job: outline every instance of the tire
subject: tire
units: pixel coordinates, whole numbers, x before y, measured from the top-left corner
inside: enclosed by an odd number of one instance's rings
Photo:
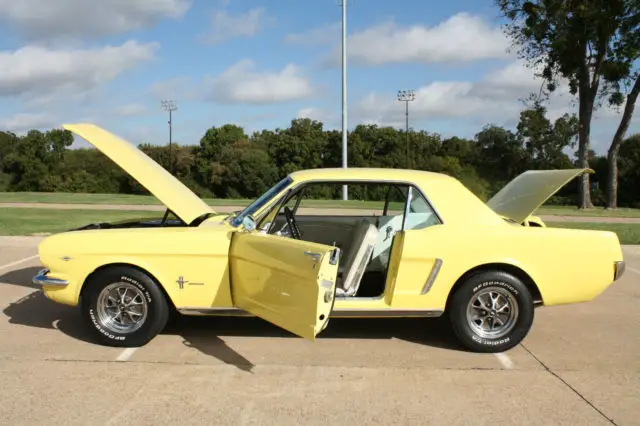
[[[534,306],[532,296],[525,284],[514,276],[502,271],[487,271],[475,274],[468,278],[453,294],[447,309],[452,327],[455,334],[464,347],[472,351],[486,353],[506,351],[519,344],[527,335],[533,323],[534,315]],[[492,296],[496,301],[497,309],[493,309],[490,301]],[[505,301],[509,302],[508,308],[503,308]],[[502,308],[503,314],[498,313]],[[492,323],[495,328],[491,331]]]
[[[93,336],[100,343],[108,346],[127,347],[136,347],[145,345],[163,330],[168,320],[170,311],[167,301],[155,281],[144,273],[136,269],[128,267],[113,267],[100,272],[88,281],[82,296],[81,313]],[[117,294],[123,295],[130,306],[124,307],[113,297]],[[121,311],[119,318],[117,312]]]

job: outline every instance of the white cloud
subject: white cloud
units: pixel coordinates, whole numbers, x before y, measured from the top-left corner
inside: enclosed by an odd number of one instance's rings
[[[205,86],[210,88],[210,98],[221,103],[235,103],[262,104],[291,101],[306,98],[313,94],[313,88],[307,77],[303,75],[298,66],[294,64],[289,64],[279,71],[269,71],[259,72],[255,70],[255,65],[253,61],[246,59],[238,62],[216,77],[205,77]]]
[[[533,93],[538,93],[541,87],[542,81],[534,76],[534,70],[526,67],[521,62],[515,62],[484,76],[476,81],[434,81],[416,90],[416,99],[409,104],[409,114],[410,126],[417,128],[432,127],[424,121],[443,123],[448,122],[455,129],[453,133],[459,136],[470,136],[459,133],[461,128],[473,129],[474,134],[483,126],[489,123],[514,129],[519,120],[520,112],[526,107],[521,101]],[[351,124],[363,123],[405,128],[405,111],[404,104],[398,101],[395,93],[371,92],[365,96],[349,111]],[[605,152],[622,114],[605,105],[593,112],[591,148],[600,153]],[[576,98],[570,94],[566,82],[561,83],[545,105],[548,118],[553,121],[566,113],[578,113]],[[635,117],[627,135],[640,131],[640,117]],[[607,137],[599,139],[595,136],[606,129]]]
[[[273,22],[273,18],[267,15],[264,8],[254,8],[243,14],[232,16],[225,10],[216,10],[213,14],[210,30],[199,38],[204,42],[216,44],[231,38],[242,37],[252,37],[262,30],[265,26]]]
[[[336,40],[340,40],[341,34],[341,25],[340,21],[335,23],[329,24],[300,33],[290,33],[285,36],[285,41],[292,44],[304,45],[308,46],[315,45],[324,45],[336,43]]]
[[[32,129],[39,129],[55,127],[59,124],[52,115],[44,113],[20,113],[6,118],[0,118],[0,130],[8,130],[20,134]]]
[[[520,100],[528,97],[530,93],[538,93],[542,81],[534,77],[533,70],[527,68],[519,62],[514,62],[501,69],[486,75],[478,81],[436,81],[417,89],[415,101],[410,103],[410,117],[417,119],[457,119],[485,123],[492,122],[499,125],[506,125],[517,121],[520,111],[525,107]],[[404,107],[396,98],[395,94],[383,94],[371,92],[358,103],[354,110],[355,117],[365,122],[396,126],[404,125]],[[548,109],[549,117],[553,119],[567,112],[572,111],[571,104],[572,99],[565,87],[561,87],[551,97]]]
[[[459,13],[435,26],[414,25],[409,27],[400,27],[393,22],[386,22],[355,33],[349,36],[347,42],[348,59],[353,63],[359,65],[379,65],[393,63],[416,62],[421,63],[468,62],[484,59],[503,58],[508,56],[507,49],[510,43],[499,27],[491,27],[483,18],[464,13]],[[341,56],[339,47],[333,51],[330,61],[336,64]]]
[[[98,1],[72,0],[0,0],[0,21],[15,29],[22,35],[31,40],[49,40],[55,38],[76,38],[97,37],[122,33],[142,28],[149,28],[163,18],[181,18],[190,7],[191,0],[138,0],[134,1],[118,0],[102,0]]]
[[[116,114],[122,116],[137,116],[144,115],[148,111],[146,107],[139,103],[131,103],[116,107],[115,110]]]
[[[0,51],[0,96],[21,96],[29,98],[46,99],[52,95],[64,92],[75,93],[87,91],[114,79],[124,72],[144,62],[152,60],[158,47],[157,43],[142,44],[136,41],[128,41],[119,46],[107,46],[91,49],[50,49],[38,46],[28,45],[14,51]]]

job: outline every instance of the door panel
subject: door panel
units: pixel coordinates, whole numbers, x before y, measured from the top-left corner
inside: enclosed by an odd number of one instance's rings
[[[335,244],[345,251],[350,244],[350,239],[354,226],[357,222],[359,218],[337,218],[322,216],[297,216],[296,219],[303,234],[305,239],[323,244],[331,245]]]
[[[254,233],[234,233],[232,238],[229,258],[232,295],[235,307],[242,309],[290,332],[310,340],[315,340],[315,336],[326,327],[333,306],[339,258],[339,249],[326,245],[277,236]]]
[[[377,217],[337,216],[309,215],[296,215],[296,220],[304,238],[302,239],[328,245],[335,245],[340,248],[343,253],[347,251],[352,243],[351,239],[354,227],[358,222],[364,219],[370,221],[372,224],[377,225]],[[279,215],[276,221],[274,229],[280,229],[285,225],[286,221],[283,215]]]
[[[411,308],[430,309],[434,307],[430,305],[431,299],[430,287],[437,285],[438,271],[436,267],[437,259],[434,254],[439,250],[431,250],[433,246],[425,246],[425,241],[430,241],[430,237],[437,227],[432,227],[425,229],[400,231],[395,234],[391,245],[385,295],[385,300],[392,308],[405,309]],[[432,273],[435,282],[428,286],[429,277]]]

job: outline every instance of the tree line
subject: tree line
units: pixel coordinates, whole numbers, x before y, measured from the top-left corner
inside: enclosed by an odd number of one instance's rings
[[[567,153],[575,152],[579,131],[579,119],[567,114],[552,122],[547,118],[545,108],[538,105],[522,111],[515,132],[492,124],[485,126],[471,139],[455,137],[443,138],[438,134],[425,131],[401,130],[373,125],[358,125],[348,135],[348,167],[408,168],[445,173],[458,178],[480,198],[486,200],[517,175],[529,169],[554,169],[579,167],[580,159],[573,159]],[[242,127],[232,124],[207,129],[197,144],[187,145],[159,146],[147,142],[137,146],[201,197],[230,198],[255,198],[285,175],[299,169],[341,167],[341,130],[324,130],[322,122],[303,118],[292,120],[288,128],[261,131],[248,135]],[[98,150],[88,148],[72,149],[73,136],[68,130],[52,129],[46,132],[32,130],[21,136],[8,132],[0,132],[0,191],[148,194],[146,190]],[[629,137],[620,146],[618,204],[627,207],[640,207],[640,133]],[[589,151],[588,160],[595,173],[591,178],[591,195],[595,205],[606,205],[605,189],[607,184],[608,158]],[[580,205],[580,183],[577,179],[559,192],[550,203]]]

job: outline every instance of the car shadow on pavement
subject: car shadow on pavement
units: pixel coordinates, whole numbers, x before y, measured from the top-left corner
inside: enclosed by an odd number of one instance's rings
[[[344,339],[396,339],[418,344],[449,350],[464,350],[457,342],[444,319],[436,318],[398,318],[394,319],[382,318],[354,319],[332,318],[325,330],[316,336],[318,340]],[[190,346],[207,353],[207,347],[213,338],[228,337],[262,337],[299,338],[299,337],[261,319],[252,317],[200,317],[178,316],[164,328],[163,334],[178,335],[188,341]]]
[[[253,363],[227,345],[222,338],[226,336],[249,337],[298,337],[259,318],[245,317],[192,317],[175,315],[162,332],[163,335],[176,335],[182,338],[182,344],[221,361],[227,364],[231,364],[245,371],[252,371]],[[448,326],[442,319],[403,318],[393,319],[345,319],[333,318],[326,329],[318,335],[318,340],[331,339],[398,339],[414,343],[451,350],[464,350],[454,339]],[[3,308],[3,313],[11,324],[52,330],[56,329],[70,337],[93,344],[97,344],[80,318],[78,309],[59,304],[47,299],[41,291],[37,290]],[[31,267],[9,272],[0,276],[0,285],[14,285],[34,289],[39,288],[31,283],[31,279],[41,268]]]
[[[31,267],[15,270],[10,271],[0,276],[0,284],[8,284],[18,286],[32,288],[37,289],[41,288],[37,285],[32,283],[32,278],[42,269],[41,265],[36,267]]]
[[[2,313],[8,318],[9,324],[13,324],[46,329],[57,329],[70,337],[92,343],[89,332],[80,322],[75,308],[56,303],[46,298],[38,285],[32,284],[32,277],[37,274],[41,267],[29,267],[8,272],[0,276],[0,285],[13,285],[37,290],[3,307]]]

